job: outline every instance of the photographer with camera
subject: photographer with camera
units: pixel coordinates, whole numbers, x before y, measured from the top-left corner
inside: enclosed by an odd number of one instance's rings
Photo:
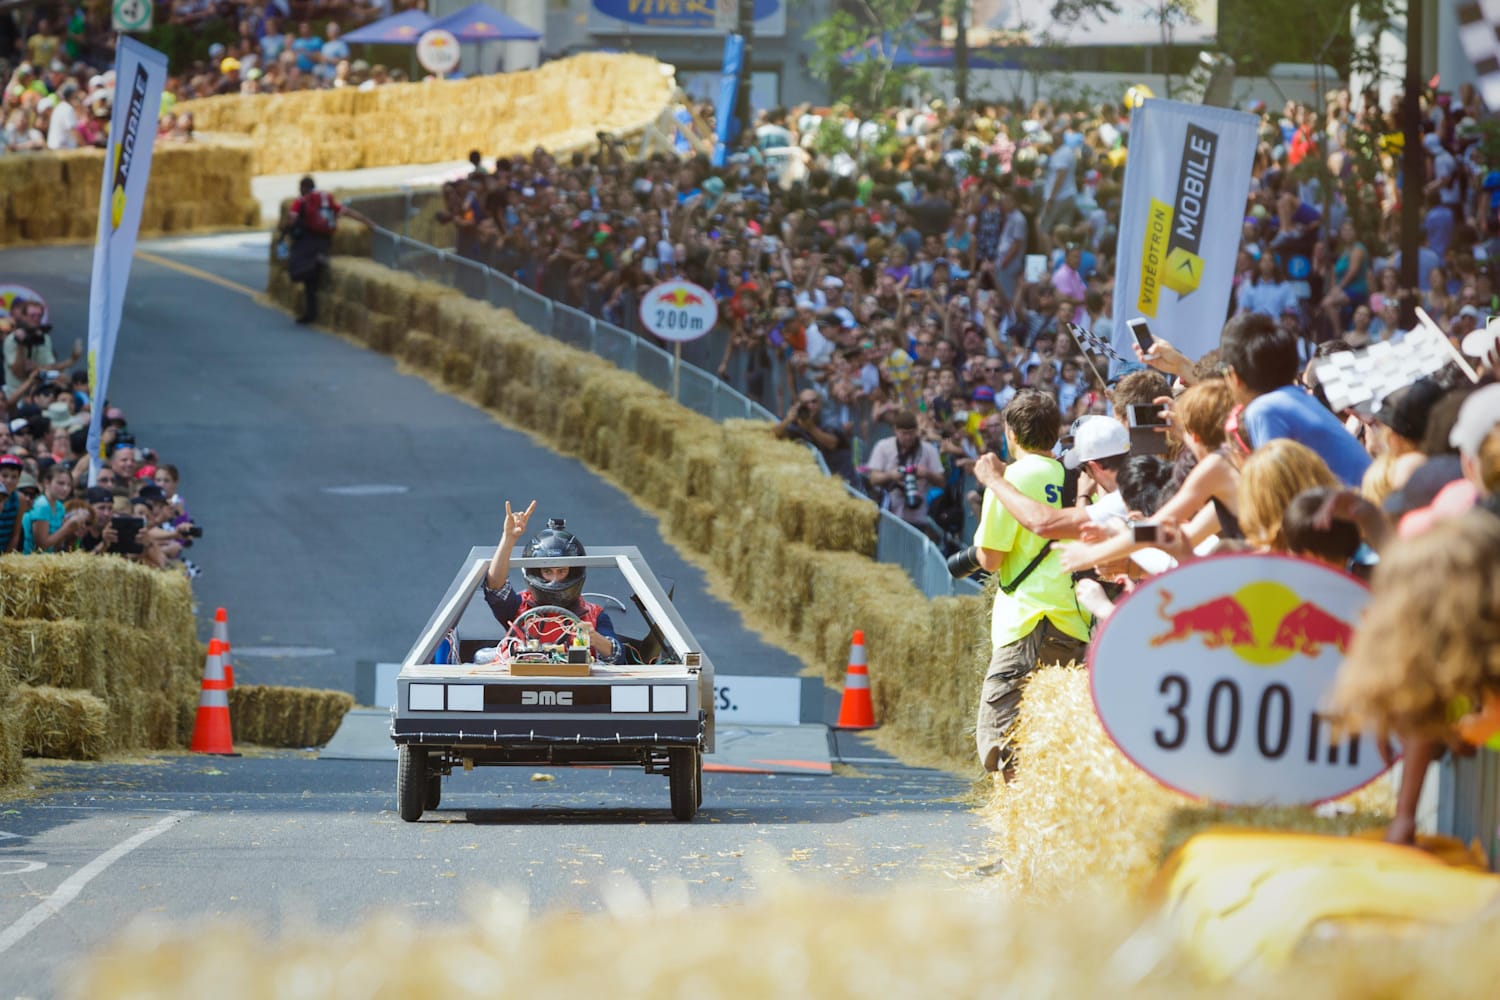
[[[821,396],[813,389],[804,389],[799,393],[797,401],[790,407],[785,416],[773,429],[775,436],[785,440],[799,440],[809,443],[820,452],[832,473],[847,478],[850,472],[849,438],[844,428],[826,416]]]
[[[1063,569],[1052,542],[1027,529],[1000,501],[993,487],[985,490],[982,511],[973,546],[949,560],[950,571],[963,576],[979,566],[999,576],[991,623],[992,654],[982,689],[976,729],[977,750],[984,769],[1009,781],[1013,774],[1011,739],[1025,680],[1040,663],[1080,661],[1090,635],[1091,618],[1076,602],[1071,574]],[[1065,469],[1051,454],[1061,431],[1061,414],[1053,397],[1035,390],[1022,390],[1005,409],[1007,443],[1014,460],[1007,465],[991,452],[981,457],[975,469],[979,482],[988,484],[997,475],[1024,496],[1055,510],[1061,505]]]
[[[170,523],[176,512],[163,488],[153,481],[148,481],[138,490],[135,500],[137,510],[144,512],[145,526],[140,536],[145,547],[147,560],[162,566],[182,559],[183,549],[192,543],[192,539],[202,538],[203,528],[189,521]]]
[[[94,554],[105,554],[110,552],[120,539],[113,525],[114,509],[114,499],[112,491],[107,487],[96,485],[86,489],[85,498],[88,505],[89,517],[85,520],[78,542],[79,551]]]
[[[30,376],[47,371],[62,372],[77,362],[83,355],[82,340],[75,340],[69,357],[61,362],[56,358],[51,339],[52,324],[44,322],[45,306],[39,301],[16,297],[8,316],[0,317],[0,335],[4,338],[3,355],[5,370],[4,386],[7,397],[16,398]]]
[[[882,509],[890,511],[921,530],[939,544],[943,542],[941,532],[928,514],[928,488],[946,486],[946,477],[937,448],[933,443],[921,440],[916,414],[902,409],[889,418],[895,435],[878,441],[871,449],[866,475],[871,487],[878,491]]]

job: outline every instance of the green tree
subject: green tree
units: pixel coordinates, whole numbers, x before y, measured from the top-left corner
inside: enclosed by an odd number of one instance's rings
[[[897,65],[897,59],[902,49],[908,51],[924,36],[916,16],[924,6],[923,0],[845,0],[829,17],[806,32],[816,49],[808,64],[813,75],[828,84],[833,101],[847,104],[858,113],[867,115],[898,103],[905,89],[925,81],[925,71],[912,64]],[[846,54],[858,53],[858,57],[846,62]]]

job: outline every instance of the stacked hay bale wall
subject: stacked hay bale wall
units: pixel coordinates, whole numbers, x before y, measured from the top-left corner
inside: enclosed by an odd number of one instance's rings
[[[388,85],[365,92],[351,88],[272,95],[228,95],[180,103],[177,110],[193,113],[197,129],[253,137],[255,144],[255,174],[283,174],[465,159],[475,147],[487,156],[528,152],[538,145],[554,150],[596,145],[596,132],[636,133],[660,114],[672,96],[672,79],[655,59],[639,55],[590,53],[548,63],[536,70],[482,76],[466,80]]]
[[[304,748],[322,745],[332,738],[344,716],[353,706],[354,698],[346,692],[288,687],[251,685],[234,687],[229,692],[230,712],[234,740],[238,743],[249,743],[265,747]]]
[[[156,145],[141,223],[143,236],[258,224],[259,208],[251,193],[252,147],[246,140],[230,137],[189,143],[164,143]],[[104,151],[93,149],[59,152],[37,152],[0,157],[0,245],[67,239],[93,239],[96,235]]]
[[[524,900],[495,894],[470,900],[463,920],[419,924],[407,914],[385,913],[350,928],[300,926],[268,941],[253,926],[209,921],[140,921],[80,965],[60,995],[73,998],[200,998],[208,981],[224,1000],[318,996],[324,999],[437,995],[453,1000],[604,995],[621,1000],[798,996],[835,1000],[931,995],[1034,999],[1107,997],[1113,1000],[1240,1000],[1303,997],[1337,1000],[1493,997],[1500,959],[1493,943],[1500,921],[1493,912],[1457,926],[1425,928],[1406,935],[1376,930],[1302,948],[1278,968],[1252,967],[1225,981],[1210,974],[1163,922],[1146,922],[1135,908],[1108,899],[1070,906],[1022,905],[988,893],[908,887],[882,893],[839,893],[829,889],[775,891],[746,905],[706,907],[676,903],[684,888],[662,893],[656,906],[622,890],[614,913],[566,912],[530,917]]]
[[[196,637],[190,586],[184,578],[117,559],[86,555],[0,557],[0,766],[0,786],[20,778],[19,754],[95,758],[112,750],[181,747],[190,735],[203,661]]]
[[[1013,784],[997,786],[988,810],[998,855],[1004,859],[1002,878],[1008,887],[1031,896],[1067,896],[1097,892],[1102,885],[1137,892],[1143,890],[1169,852],[1194,833],[1217,824],[1345,835],[1378,830],[1388,823],[1394,804],[1390,783],[1381,780],[1343,799],[1335,809],[1317,812],[1305,807],[1215,807],[1161,786],[1124,756],[1108,738],[1093,708],[1087,671],[1076,665],[1041,669],[1031,676],[1023,696],[1016,733],[1017,777]]]
[[[715,422],[671,402],[663,392],[595,356],[560,344],[527,328],[511,314],[366,260],[335,256],[321,312],[334,328],[404,363],[613,478],[645,506],[658,512],[667,535],[711,564],[715,577],[757,625],[815,665],[830,684],[842,684],[853,629],[865,630],[876,711],[886,734],[912,757],[957,768],[971,767],[970,735],[983,664],[987,604],[980,598],[927,600],[898,567],[874,562],[877,512],[874,505],[849,497],[838,480],[823,475],[804,446],[774,440],[769,423],[754,421]],[[290,306],[302,294],[281,269],[272,268],[271,298]]]

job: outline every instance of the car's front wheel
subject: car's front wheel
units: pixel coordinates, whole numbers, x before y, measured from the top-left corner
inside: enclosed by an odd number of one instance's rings
[[[420,819],[424,811],[428,794],[427,775],[427,753],[425,748],[404,744],[398,748],[398,813],[405,822],[415,822]]]

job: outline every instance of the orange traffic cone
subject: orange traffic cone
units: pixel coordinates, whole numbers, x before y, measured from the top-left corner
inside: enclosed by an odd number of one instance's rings
[[[871,728],[875,725],[864,643],[864,634],[861,629],[853,632],[850,657],[837,725],[838,728],[852,729]]]
[[[231,659],[231,646],[228,635],[227,624],[227,612],[224,607],[216,608],[212,638],[219,640],[221,648],[221,657],[225,678],[230,688],[235,687],[235,680],[233,666]]]
[[[200,753],[234,755],[228,695],[229,684],[225,678],[220,640],[211,637],[190,751]]]

